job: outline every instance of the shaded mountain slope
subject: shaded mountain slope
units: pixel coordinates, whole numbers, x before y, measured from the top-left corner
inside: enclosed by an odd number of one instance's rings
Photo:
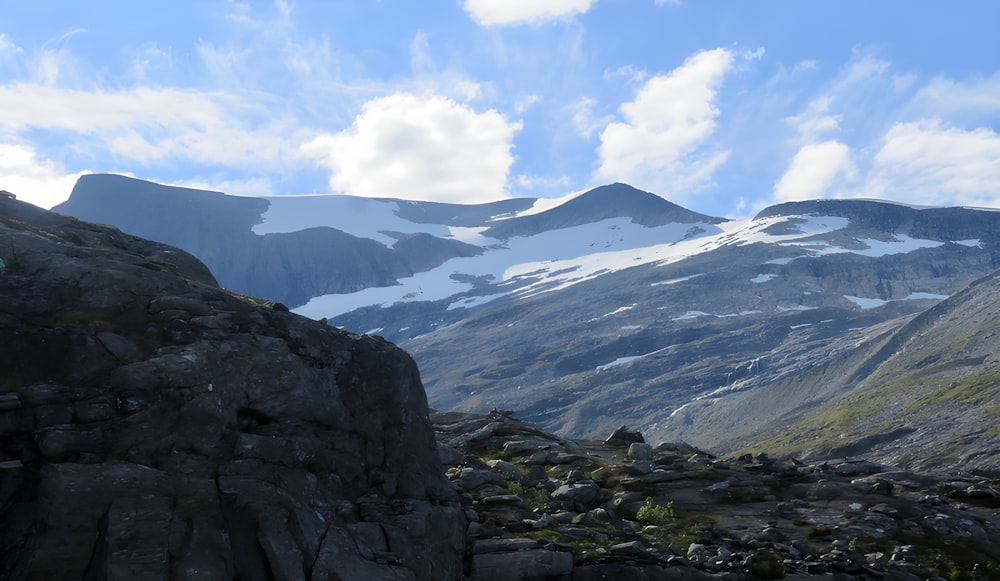
[[[869,350],[870,355],[859,359],[856,372],[846,377],[845,394],[814,410],[799,415],[800,420],[784,428],[785,435],[766,440],[761,446],[783,453],[811,455],[863,455],[927,470],[938,470],[968,467],[1000,472],[1000,430],[996,429],[1000,415],[1000,271],[977,281],[958,294],[915,317]],[[804,384],[816,378],[803,378]]]
[[[475,255],[480,249],[457,241],[424,236],[409,236],[389,245],[327,227],[304,228],[293,232],[272,232],[258,236],[252,228],[262,223],[272,202],[264,198],[229,196],[221,193],[162,185],[123,176],[94,174],[81,177],[68,201],[54,208],[58,212],[94,222],[112,224],[131,234],[185,249],[207,264],[223,286],[245,293],[297,306],[318,295],[353,292],[367,287],[393,285],[398,279],[436,266],[453,257]],[[448,214],[447,210],[430,208],[422,214]],[[410,214],[421,213],[411,208]]]

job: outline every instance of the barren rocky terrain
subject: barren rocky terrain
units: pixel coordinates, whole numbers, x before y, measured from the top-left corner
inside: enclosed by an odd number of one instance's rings
[[[720,459],[681,443],[648,444],[639,433],[621,428],[602,441],[571,441],[549,434],[515,418],[512,414],[495,410],[492,414],[432,413],[442,461],[468,515],[466,575],[475,581],[525,579],[597,580],[734,579],[1000,579],[1000,498],[998,473],[927,476],[855,457],[812,464],[760,455]]]

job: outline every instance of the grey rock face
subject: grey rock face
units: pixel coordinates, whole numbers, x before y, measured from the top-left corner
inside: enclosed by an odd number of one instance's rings
[[[455,492],[442,474],[417,367],[405,353],[383,340],[345,333],[289,313],[279,305],[221,291],[203,264],[181,251],[47,212],[6,198],[0,200],[0,463],[0,579],[458,579],[461,575],[465,524]]]

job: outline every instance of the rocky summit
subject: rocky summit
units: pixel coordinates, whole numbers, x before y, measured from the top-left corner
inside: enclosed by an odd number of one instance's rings
[[[184,251],[41,210],[0,195],[0,580],[152,579],[262,580],[456,579],[462,575],[465,517],[438,460],[425,396],[414,360],[384,340],[347,333],[287,312],[284,306],[220,290],[206,267]]]
[[[603,441],[569,441],[519,420],[510,412],[495,410],[491,414],[432,413],[442,459],[467,515],[467,576],[474,581],[549,580],[572,581],[615,581],[805,579],[859,580],[1000,579],[1000,487],[998,479],[969,473],[927,476],[856,457],[813,463],[773,459],[761,454],[721,459],[682,443],[646,443],[642,434],[622,426]]]

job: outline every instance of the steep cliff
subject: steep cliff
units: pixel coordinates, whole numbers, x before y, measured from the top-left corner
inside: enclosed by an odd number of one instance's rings
[[[426,401],[415,363],[403,351],[379,339],[347,333],[289,313],[282,305],[224,292],[202,264],[183,251],[54,214],[2,196],[0,210],[0,579],[455,579],[462,575],[464,516],[439,464]]]

